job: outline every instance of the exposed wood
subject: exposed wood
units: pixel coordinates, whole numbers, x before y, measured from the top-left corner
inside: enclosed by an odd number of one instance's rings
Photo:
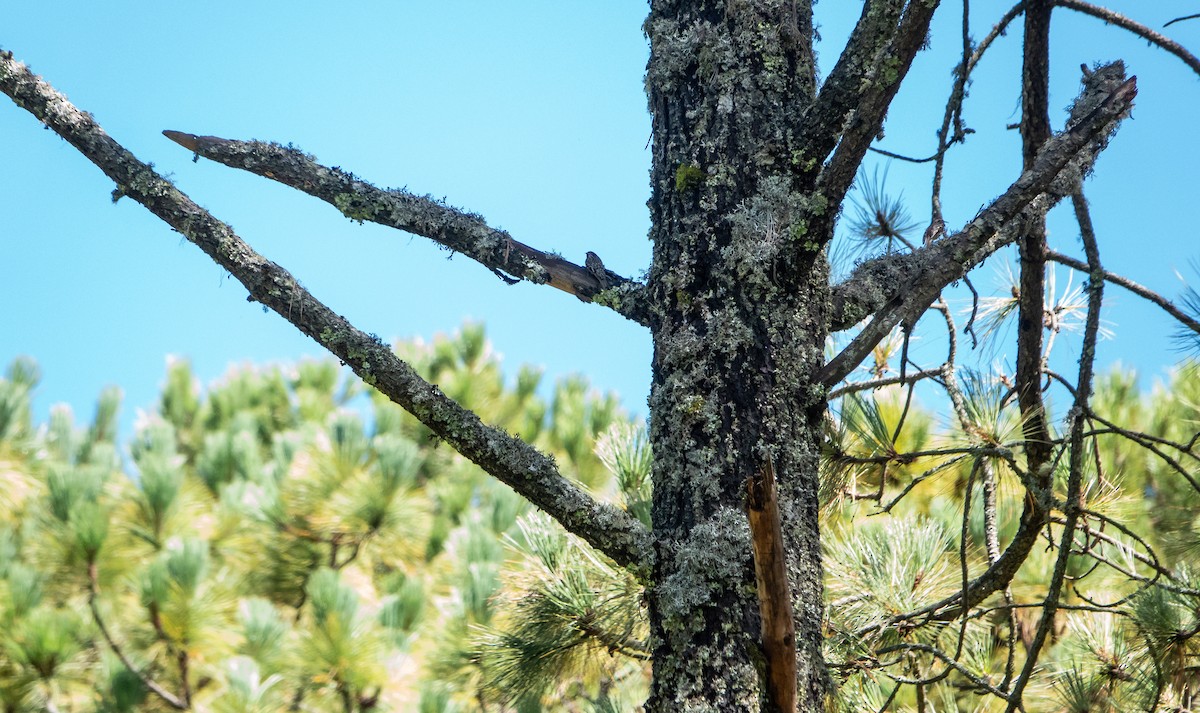
[[[788,579],[774,468],[769,456],[766,462],[747,482],[747,505],[761,620],[761,643],[766,657],[768,698],[781,713],[795,713],[797,702],[796,648],[791,589]]]

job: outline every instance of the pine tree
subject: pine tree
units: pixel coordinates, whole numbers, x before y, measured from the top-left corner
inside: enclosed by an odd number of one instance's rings
[[[581,266],[523,244],[476,216],[403,191],[384,191],[289,146],[165,132],[196,155],[271,178],[327,201],[352,220],[377,222],[432,239],[510,279],[550,285],[645,325],[655,342],[648,437],[654,451],[650,518],[590,496],[531,442],[485,423],[381,342],[327,308],[293,278],[100,130],[99,125],[7,53],[0,60],[0,88],[99,166],[128,195],[196,244],[247,288],[250,297],[292,322],[450,446],[520,494],[644,585],[652,676],[646,708],[652,711],[818,710],[853,692],[853,676],[889,677],[896,684],[879,709],[910,693],[918,710],[947,707],[945,681],[986,694],[1006,712],[1032,706],[1044,655],[1071,607],[1130,611],[1152,666],[1062,673],[1059,686],[1074,707],[1098,705],[1124,676],[1145,678],[1151,706],[1188,706],[1191,574],[1166,567],[1150,543],[1102,508],[1109,476],[1097,440],[1117,436],[1145,448],[1192,488],[1193,437],[1166,440],[1110,422],[1091,399],[1105,283],[1128,289],[1167,310],[1193,339],[1200,326],[1193,314],[1104,268],[1082,183],[1132,105],[1138,86],[1120,61],[1084,70],[1080,93],[1054,133],[1048,101],[1050,14],[1055,6],[1110,21],[1200,68],[1199,60],[1161,34],[1110,11],[1076,0],[1028,0],[1004,14],[976,46],[965,2],[962,52],[938,137],[928,229],[917,240],[881,190],[866,190],[857,231],[884,249],[833,281],[829,255],[839,213],[939,8],[937,0],[868,1],[843,53],[818,83],[812,1],[653,0],[644,28],[651,44],[646,83],[652,120],[651,210],[653,258],[644,283],[617,275],[593,254]],[[963,227],[947,226],[940,206],[945,155],[970,135],[961,111],[972,71],[994,39],[1023,14],[1022,174]],[[957,474],[963,505],[960,534],[979,512],[986,556],[973,568],[961,533],[957,585],[937,554],[954,546],[953,532],[914,518],[864,528],[839,564],[843,580],[894,586],[825,616],[820,515],[822,503],[857,497],[892,512],[924,482]],[[1012,244],[1020,257],[1011,293],[973,316],[998,324],[1015,315],[1016,368],[991,380],[963,372],[957,353],[957,321],[941,295],[982,260]],[[47,517],[73,533],[74,548],[55,554],[70,564],[104,557],[102,513],[91,496],[108,485],[99,472],[112,452],[105,442],[79,452],[66,428],[57,447],[81,466],[51,477],[57,500]],[[143,599],[168,614],[208,599],[219,613],[219,591],[193,587],[216,564],[185,546],[165,553]],[[905,431],[914,383],[937,384],[951,405],[965,444],[908,448]],[[301,489],[272,494],[270,517],[281,518],[354,474],[360,446],[339,440],[353,425],[330,431],[332,461],[316,465]],[[209,489],[236,477],[237,458],[275,417],[268,399],[255,419],[194,447],[205,460]],[[1069,197],[1079,224],[1084,259],[1048,249],[1044,213]],[[356,625],[334,574],[313,591],[281,579],[280,595],[324,601],[325,621]],[[940,320],[951,348],[944,364],[924,368],[908,363],[908,341]],[[1079,369],[1069,378],[1049,369],[1048,354],[1071,314],[1080,315]],[[1003,676],[984,673],[988,638],[975,628],[994,610],[1008,629]],[[1101,599],[1078,593],[1077,580],[1097,569],[1120,572],[1138,591]],[[1053,262],[1087,276],[1073,311],[1049,290]],[[899,407],[863,397],[838,405],[836,397],[893,384],[905,389]],[[340,522],[335,550],[349,558],[370,521]],[[323,689],[342,696],[367,693],[371,678],[332,677]],[[318,540],[279,555],[309,560]],[[1067,405],[1056,412],[1048,403],[1047,380]],[[896,541],[912,549],[903,556],[875,549]],[[862,381],[855,373],[874,357],[875,377]],[[1039,582],[1030,602],[1020,596],[1026,581]],[[333,512],[295,528],[335,522]],[[487,566],[470,572],[486,590]],[[839,548],[837,531],[826,529],[826,543]],[[173,637],[167,655],[187,650]]]
[[[371,427],[346,407],[360,389],[329,363],[304,362],[291,369],[239,369],[201,393],[185,361],[171,363],[157,414],[142,421],[131,446],[135,477],[122,473],[112,443],[119,391],[106,391],[89,428],[78,428],[63,408],[41,429],[29,420],[29,397],[39,375],[30,361],[17,361],[0,382],[1,451],[8,485],[0,519],[0,616],[5,623],[0,688],[7,710],[164,710],[194,708],[227,711],[322,710],[632,710],[646,691],[650,654],[644,589],[633,577],[430,437],[424,427],[385,399],[372,398]],[[822,504],[827,594],[825,656],[838,678],[836,710],[995,710],[1004,704],[995,693],[1014,672],[1010,653],[1029,646],[1056,556],[1052,548],[1036,548],[1003,596],[958,622],[888,627],[896,615],[954,596],[964,571],[982,571],[1017,529],[1024,492],[1003,444],[1020,440],[1020,417],[1000,381],[970,373],[963,389],[968,426],[945,428],[895,386],[844,397],[825,452]],[[1032,680],[1029,711],[1186,710],[1199,692],[1194,670],[1200,578],[1191,565],[1200,537],[1194,516],[1200,498],[1170,462],[1136,440],[1193,437],[1184,427],[1200,419],[1200,371],[1189,365],[1145,397],[1136,390],[1133,373],[1112,372],[1096,384],[1097,418],[1122,418],[1124,429],[1096,435],[1092,447],[1104,470],[1088,472],[1088,505],[1100,527],[1082,527],[1045,660],[1047,672]],[[478,327],[467,327],[456,339],[398,347],[428,375],[459,386],[458,395],[559,454],[565,467],[645,522],[649,520],[651,456],[644,430],[622,419],[611,396],[597,400],[580,378],[559,382],[549,408],[536,395],[537,374],[527,368],[508,390]],[[550,444],[583,438],[580,458]],[[1105,523],[1142,523],[1136,530],[1104,528]],[[185,456],[186,443],[206,446]]]
[[[610,642],[633,641],[644,626],[633,577],[570,540],[560,527],[530,511],[528,503],[434,438],[427,428],[387,400],[373,394],[364,422],[362,382],[346,379],[333,362],[303,362],[290,368],[235,368],[220,382],[201,392],[186,360],[171,361],[157,413],[142,419],[123,464],[115,440],[119,390],[103,393],[90,426],[78,427],[69,411],[59,406],[43,429],[32,427],[29,398],[40,376],[31,361],[15,361],[0,384],[0,458],[8,486],[0,506],[0,619],[4,621],[0,677],[6,710],[180,710],[259,711],[456,710],[459,705],[501,705],[513,687],[499,671],[504,655],[488,643],[505,635],[497,623],[522,601],[498,596],[505,581],[540,582],[568,572],[583,603],[561,599],[555,624],[588,621],[565,645],[568,658],[525,689],[529,700],[617,699],[640,686],[643,660],[584,655],[594,636],[611,629]],[[633,429],[611,395],[599,396],[581,376],[560,380],[543,399],[538,370],[523,368],[512,386],[507,385],[479,325],[468,325],[455,338],[397,346],[428,377],[452,388],[457,398],[554,454],[573,479],[612,499],[638,492],[615,481],[595,453],[597,441]],[[592,585],[618,598],[625,610],[609,610]],[[540,574],[526,566],[537,558],[557,558]]]

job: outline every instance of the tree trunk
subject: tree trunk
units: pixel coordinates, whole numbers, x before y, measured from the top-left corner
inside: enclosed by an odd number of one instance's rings
[[[802,180],[799,120],[814,94],[811,14],[784,0],[654,0],[646,29],[652,46],[646,83],[653,120],[651,317],[654,346],[650,433],[655,453],[653,525],[658,549],[649,602],[655,660],[649,711],[756,711],[773,709],[765,694],[767,664],[760,645],[759,612],[745,507],[745,482],[770,460],[777,475],[795,617],[800,711],[821,710],[828,680],[821,655],[822,574],[817,523],[819,436],[826,400],[814,377],[822,365],[827,328],[828,264],[822,248],[831,235],[810,233],[810,225],[831,231],[824,204]]]

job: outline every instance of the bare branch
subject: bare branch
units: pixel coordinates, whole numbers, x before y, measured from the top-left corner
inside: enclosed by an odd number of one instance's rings
[[[876,389],[891,385],[905,383],[911,383],[928,378],[937,377],[944,374],[945,366],[923,370],[904,376],[899,375],[882,377],[859,382],[847,383],[831,391],[828,395],[828,399],[832,400],[851,393]]]
[[[859,105],[861,84],[872,72],[876,71],[885,50],[897,31],[897,24],[904,4],[903,0],[885,0],[864,3],[861,15],[834,67],[822,85],[816,98],[805,111],[798,133],[806,139],[802,150],[801,163],[812,161],[818,168],[840,139],[847,117]]]
[[[931,193],[931,227],[942,223],[941,192],[946,152],[953,143],[964,140],[969,130],[962,125],[962,110],[967,94],[967,86],[972,72],[987,50],[1006,30],[1008,26],[1024,9],[1023,0],[1008,10],[973,51],[971,49],[969,7],[965,2],[962,21],[963,57],[955,72],[955,80],[945,110],[942,124],[938,133],[939,145],[932,158],[936,161]],[[955,131],[950,131],[952,123]]]
[[[1170,26],[1172,24],[1183,21],[1200,18],[1200,14],[1192,14],[1175,18],[1165,23],[1164,22],[1164,27]]]
[[[944,149],[930,156],[921,158],[910,156],[871,146],[869,151],[886,157],[910,163],[919,164],[932,162],[936,160],[944,154]]]
[[[193,242],[248,289],[248,299],[268,306],[350,366],[359,377],[408,411],[460,453],[558,520],[563,526],[639,576],[648,574],[652,556],[649,532],[639,521],[620,509],[597,501],[561,474],[552,459],[516,437],[488,425],[422,378],[375,336],[362,332],[314,297],[284,269],[260,255],[226,226],[107,135],[90,115],[77,109],[61,93],[32,73],[9,52],[0,52],[0,90],[80,151],[116,183],[119,191],[142,205]]]
[[[1105,270],[1103,274],[1104,280],[1120,286],[1160,307],[1177,320],[1185,327],[1195,333],[1200,335],[1200,322],[1184,312],[1171,301],[1146,287],[1121,275]],[[1047,252],[1047,259],[1064,265],[1081,272],[1087,273],[1091,270],[1086,263],[1061,253],[1052,250]]]
[[[167,130],[162,133],[176,143],[210,160],[269,178],[323,200],[353,220],[373,222],[425,237],[447,248],[476,260],[510,283],[523,280],[558,288],[586,302],[598,302],[643,325],[647,324],[640,284],[604,269],[600,274],[514,240],[507,232],[488,226],[481,216],[461,211],[428,196],[418,196],[401,189],[381,189],[339,168],[323,166],[311,156],[293,147],[264,142],[231,140]]]
[[[945,286],[961,278],[980,261],[1016,238],[1017,229],[1026,217],[1041,213],[1063,198],[1089,169],[1136,95],[1136,77],[1098,94],[1098,70],[1085,79],[1084,91],[1077,101],[1077,109],[1086,101],[1096,106],[1046,143],[1033,166],[959,232],[904,255],[890,255],[863,263],[850,277],[835,287],[831,299],[830,323],[833,330],[844,329],[875,313],[872,320],[857,337],[825,366],[820,377],[830,387],[851,372],[885,335],[903,320],[914,320],[929,306]],[[1123,67],[1110,65],[1123,80]]]
[[[1040,652],[1053,625],[1071,553],[1071,545],[1081,513],[1080,498],[1081,494],[1085,451],[1084,445],[1086,414],[1092,386],[1104,282],[1097,243],[1086,200],[1078,191],[1072,198],[1089,266],[1088,307],[1075,400],[1070,417],[1068,480],[1061,536],[1058,553],[1039,621],[1033,640],[1028,644],[1025,664],[1011,691],[1007,711],[1011,713],[1020,706],[1024,690],[1034,672]]]
[[[1123,15],[1112,10],[1079,0],[1054,0],[1055,5],[1087,14],[1129,31],[1150,43],[1176,56],[1184,62],[1196,73],[1200,75],[1200,59],[1186,50],[1183,46],[1162,34]],[[1167,23],[1164,27],[1178,21],[1198,17],[1198,14],[1187,17],[1178,18]]]
[[[924,45],[932,17],[939,2],[909,2],[892,41],[881,59],[876,65],[866,87],[858,91],[855,113],[846,126],[840,142],[818,177],[818,187],[830,205],[840,205],[872,141],[882,128],[887,110],[907,73],[917,53]]]
[[[920,643],[901,642],[881,649],[875,653],[881,655],[901,651],[912,651],[926,653],[938,658],[951,668],[970,681],[974,688],[988,692],[1003,700],[1008,700],[1008,695],[1002,690],[997,688],[989,682],[987,676],[981,676],[968,669],[956,659],[949,656],[939,649],[931,645]],[[916,679],[908,679],[892,675],[884,671],[884,675],[900,683],[914,684],[922,682]]]
[[[1017,241],[1020,265],[1019,270],[1017,345],[1015,372],[1016,397],[1020,406],[1029,468],[1042,481],[1038,484],[1044,488],[1049,484],[1050,473],[1042,468],[1051,456],[1050,437],[1041,387],[1042,371],[1046,357],[1044,323],[1046,225],[1044,212],[1036,212],[1024,221]],[[1052,0],[1026,0],[1025,7],[1023,45],[1021,129],[1023,168],[1030,171],[1038,157],[1038,153],[1051,136],[1048,100],[1049,82],[1049,37]]]

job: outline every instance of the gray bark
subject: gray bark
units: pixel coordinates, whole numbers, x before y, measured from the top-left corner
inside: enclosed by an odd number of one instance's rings
[[[1106,85],[1099,108],[1059,137],[1011,188],[958,234],[904,257],[888,256],[861,270],[832,298],[825,250],[840,202],[913,56],[919,50],[936,3],[868,2],[848,48],[821,93],[814,92],[811,20],[807,2],[654,1],[646,28],[652,45],[646,83],[654,125],[651,211],[654,260],[648,283],[650,319],[655,344],[650,433],[656,455],[653,517],[657,550],[649,598],[655,665],[649,711],[774,710],[765,692],[766,673],[744,501],[746,480],[771,462],[776,470],[795,615],[799,710],[820,710],[830,684],[821,655],[822,582],[818,526],[819,450],[827,387],[844,377],[900,320],[915,319],[948,283],[1013,238],[1005,229],[1062,197],[1051,183],[1068,164],[1089,166],[1135,91],[1132,85]],[[828,366],[822,352],[831,327],[846,328],[848,313],[877,314],[875,324]]]
[[[744,499],[745,481],[771,461],[777,475],[795,616],[800,710],[819,710],[828,685],[821,653],[822,571],[817,527],[819,434],[825,393],[810,388],[821,365],[827,324],[828,266],[823,247],[832,233],[811,233],[807,224],[832,209],[803,187],[805,177],[793,164],[803,146],[798,123],[814,97],[811,20],[807,5],[787,2],[728,3],[720,2],[654,2],[646,28],[652,45],[647,82],[654,134],[651,211],[654,260],[649,281],[654,349],[650,428],[655,453],[653,518],[658,549],[649,601],[655,661],[649,711],[714,711],[759,710],[763,707],[765,662],[758,642],[760,624]]]

